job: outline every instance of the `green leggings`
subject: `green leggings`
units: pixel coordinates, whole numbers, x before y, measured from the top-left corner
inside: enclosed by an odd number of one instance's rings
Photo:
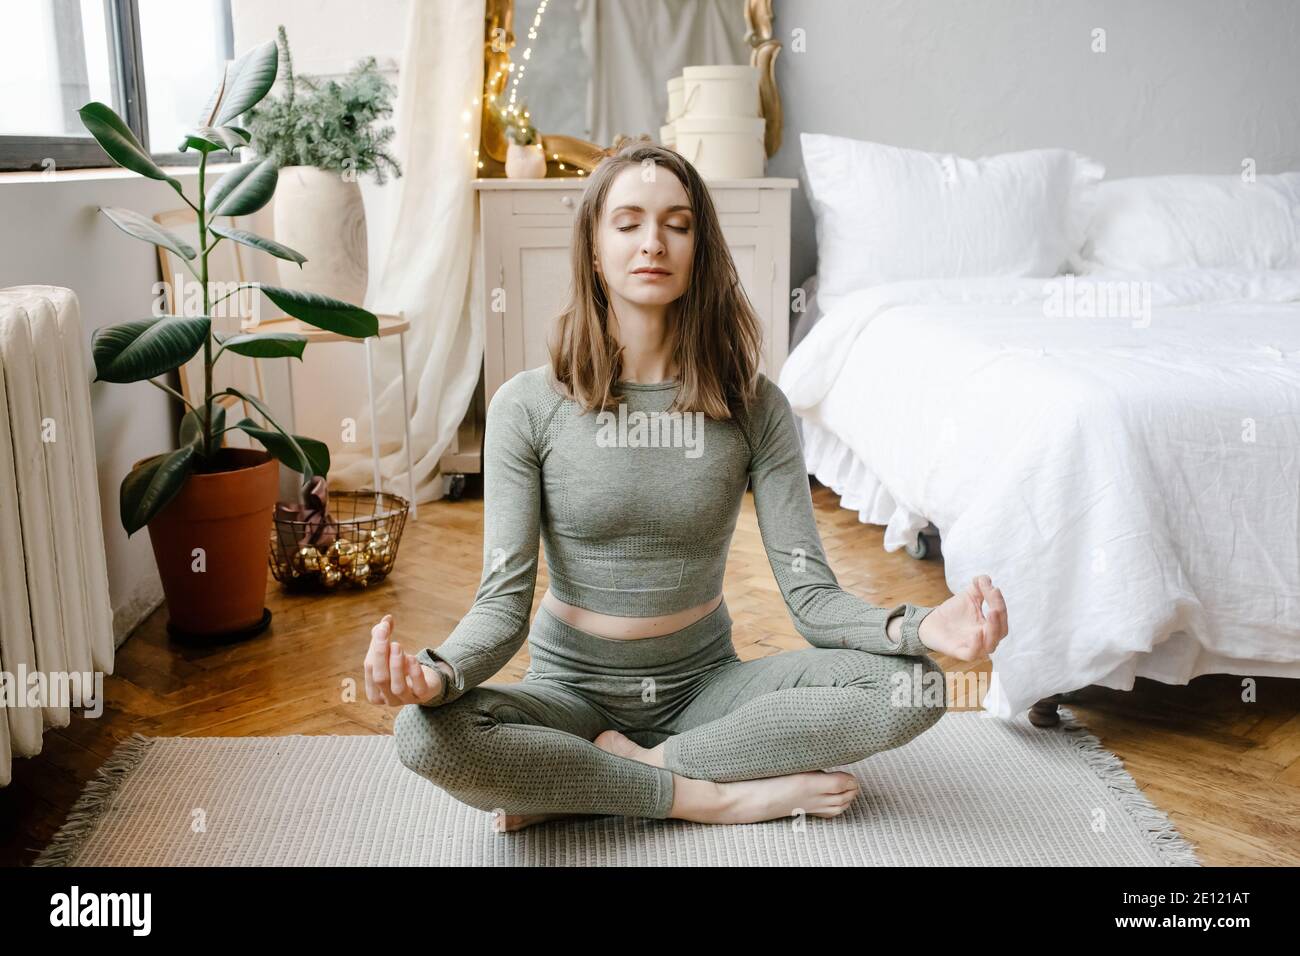
[[[942,671],[930,658],[813,647],[748,661],[738,659],[731,638],[731,618],[724,599],[708,616],[671,634],[643,639],[607,639],[579,630],[539,607],[528,638],[533,663],[520,684],[481,684],[441,707],[405,705],[394,723],[395,744],[402,763],[470,807],[513,814],[568,813],[667,818],[673,804],[674,775],[722,782],[762,778],[841,766],[906,743],[937,722],[946,709],[932,694],[912,690],[927,672]],[[665,769],[612,754],[591,743],[606,729],[616,729],[645,748],[665,741]]]

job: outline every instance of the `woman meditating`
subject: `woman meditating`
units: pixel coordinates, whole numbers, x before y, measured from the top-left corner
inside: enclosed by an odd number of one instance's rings
[[[797,813],[833,818],[858,794],[853,774],[826,771],[906,743],[938,721],[945,710],[941,668],[926,656],[927,648],[968,661],[991,653],[1007,632],[1006,603],[986,575],[934,609],[906,604],[881,609],[840,588],[822,549],[793,411],[780,388],[758,371],[762,329],[741,287],[707,187],[692,166],[672,150],[636,140],[604,160],[589,178],[573,229],[571,302],[557,321],[548,364],[516,374],[491,399],[485,431],[483,574],[473,605],[442,645],[409,655],[395,639],[391,614],[375,626],[364,666],[369,700],[401,707],[393,728],[398,756],[406,766],[473,808],[500,812],[507,830],[570,814],[614,814],[720,823],[758,822]],[[762,543],[796,630],[813,646],[746,662],[737,657],[722,588],[727,555],[747,484],[752,487]],[[520,684],[483,684],[511,659],[527,636],[532,663]],[[542,536],[551,583],[529,627]]]

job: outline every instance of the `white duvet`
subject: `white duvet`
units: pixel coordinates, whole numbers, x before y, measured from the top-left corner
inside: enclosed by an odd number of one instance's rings
[[[865,289],[839,299],[791,354],[778,381],[802,421],[808,468],[866,522],[886,525],[885,548],[895,551],[931,520],[941,532],[947,584],[955,591],[987,572],[1007,597],[1010,633],[995,652],[985,710],[1008,720],[1044,696],[1095,684],[1130,690],[1136,675],[1179,684],[1205,672],[1300,677],[1300,272],[1244,273],[1204,271],[1175,274],[902,282]]]

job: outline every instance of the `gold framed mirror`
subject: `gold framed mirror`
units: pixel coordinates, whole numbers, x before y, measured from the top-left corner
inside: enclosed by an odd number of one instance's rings
[[[481,128],[477,175],[481,178],[504,178],[509,140],[497,112],[515,68],[511,54],[516,44],[514,29],[515,0],[486,0],[484,50],[484,87],[480,102]],[[737,27],[742,16],[745,29],[741,43],[748,48],[749,64],[759,69],[760,114],[765,120],[764,147],[769,158],[780,148],[782,133],[782,109],[775,77],[775,64],[782,44],[774,38],[772,0],[728,0],[742,8],[737,12]],[[584,176],[620,144],[626,133],[615,134],[607,147],[572,135],[542,132],[538,133],[546,160],[546,178]],[[635,130],[631,134],[650,131],[655,142],[661,142],[655,131]],[[536,37],[535,20],[527,33]]]

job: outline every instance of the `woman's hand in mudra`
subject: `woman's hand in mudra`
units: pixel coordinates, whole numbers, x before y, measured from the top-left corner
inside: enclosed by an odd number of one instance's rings
[[[973,579],[969,586],[934,609],[922,620],[918,633],[921,642],[928,648],[964,661],[973,661],[991,654],[1008,632],[1007,608],[1002,594],[986,574]],[[985,602],[989,605],[987,614],[982,610]]]
[[[404,652],[400,644],[392,640],[393,618],[389,613],[372,630],[372,640],[365,658],[365,679],[367,698],[372,703],[396,706],[407,704],[422,704],[439,696],[443,675],[435,669],[427,668],[416,659],[415,655]]]

